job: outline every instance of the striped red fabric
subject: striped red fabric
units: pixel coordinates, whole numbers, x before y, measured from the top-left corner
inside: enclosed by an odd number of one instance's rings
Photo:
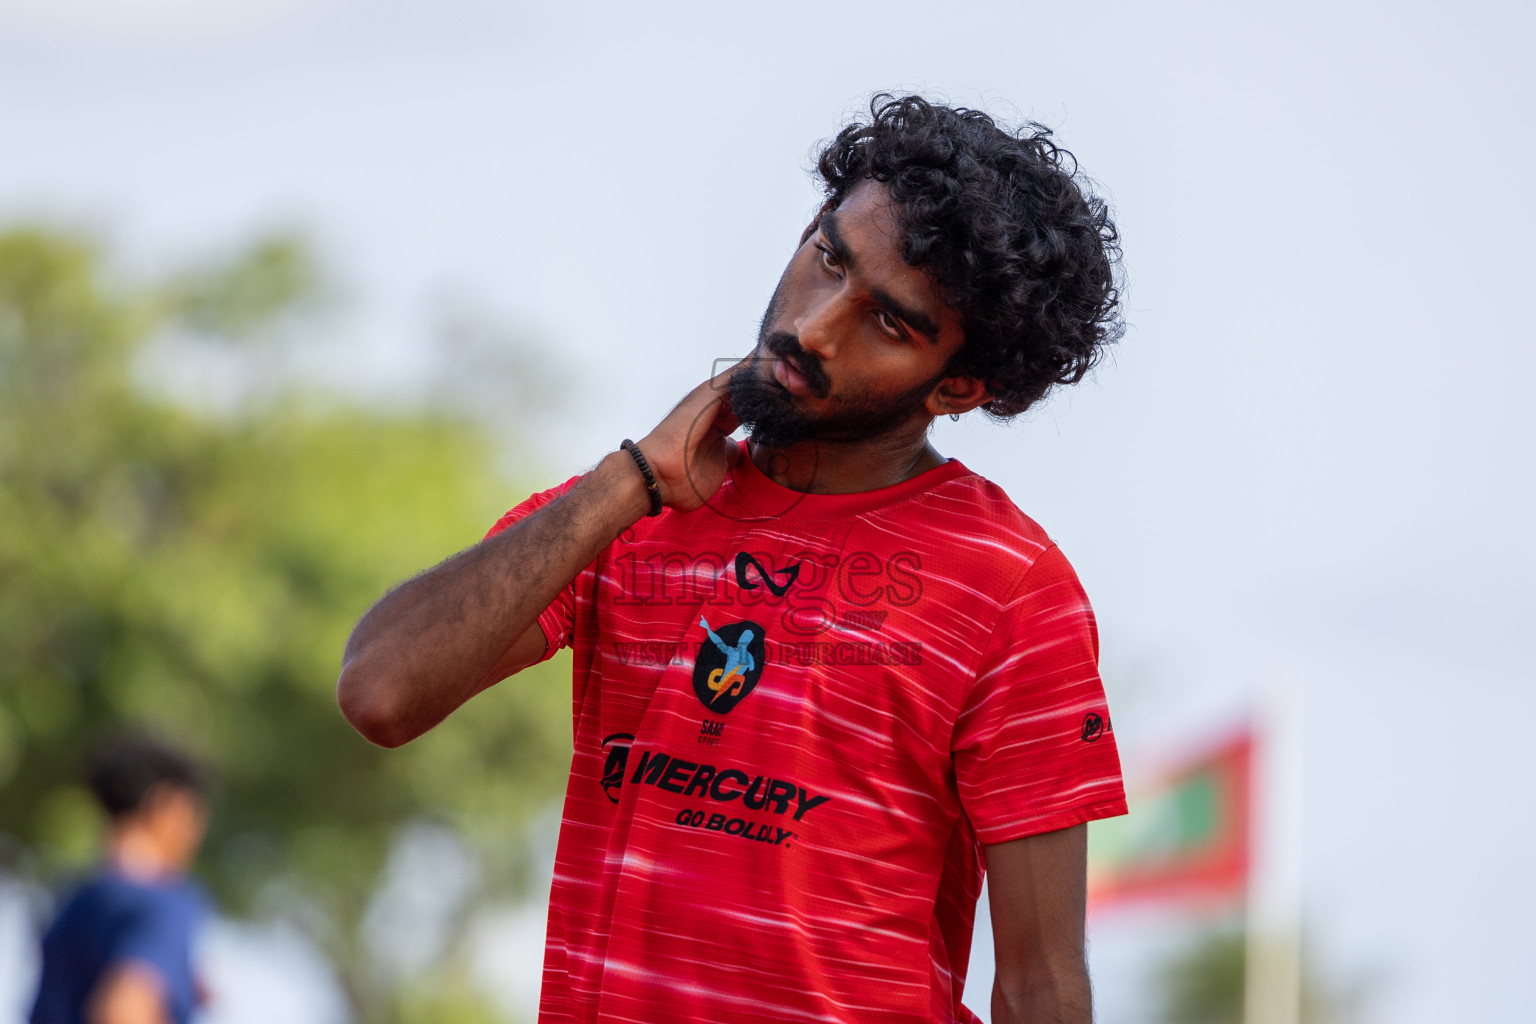
[[[1075,574],[1052,541],[996,487],[954,460],[900,484],[854,495],[803,494],[775,485],[745,457],[704,509],[638,521],[586,568],[540,617],[549,649],[573,646],[573,757],[551,893],[540,1023],[844,1021],[866,1024],[976,1020],[961,1002],[982,868],[981,843],[996,843],[1125,812],[1118,757],[1098,672],[1096,623]],[[579,478],[527,499],[496,523],[492,534],[551,503]]]

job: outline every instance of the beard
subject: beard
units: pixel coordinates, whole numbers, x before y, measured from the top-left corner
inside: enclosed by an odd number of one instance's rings
[[[781,295],[777,288],[760,325],[758,344],[750,364],[732,377],[729,387],[730,408],[748,432],[751,441],[772,448],[783,448],[809,441],[850,444],[871,440],[903,425],[922,409],[931,390],[949,374],[945,371],[895,395],[877,395],[865,388],[854,388],[844,393],[835,409],[818,415],[799,408],[797,397],[779,384],[772,374],[775,360],[784,359],[804,377],[815,397],[826,398],[831,392],[831,382],[818,358],[802,348],[795,334],[769,329],[780,313]]]

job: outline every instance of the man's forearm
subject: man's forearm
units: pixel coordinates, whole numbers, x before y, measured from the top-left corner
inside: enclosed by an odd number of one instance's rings
[[[488,677],[513,645],[535,627],[538,615],[616,536],[646,513],[649,503],[642,478],[629,454],[621,451],[609,455],[564,496],[505,531],[458,554],[387,593],[360,620],[347,643],[337,697],[346,718],[370,740],[394,747],[428,730],[490,681]]]
[[[536,618],[599,553],[652,508],[645,478],[631,454],[620,450],[609,455],[566,494],[510,528],[457,555],[386,594],[360,620],[347,643],[337,696],[344,715],[368,740],[396,747],[428,730],[481,689],[536,660],[546,648]],[[725,401],[731,376],[745,361],[695,386],[639,444],[665,506],[680,512],[695,510],[719,487],[740,453],[728,436],[738,423]]]
[[[1006,985],[1000,977],[994,984],[991,1002],[991,1018],[994,1024],[1092,1024],[1091,989],[1086,964],[1069,966],[1026,985]]]

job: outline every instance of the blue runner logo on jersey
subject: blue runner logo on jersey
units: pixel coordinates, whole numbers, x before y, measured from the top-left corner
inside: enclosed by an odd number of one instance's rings
[[[726,624],[714,629],[702,615],[698,623],[707,635],[700,645],[694,668],[693,681],[695,693],[706,708],[717,714],[727,713],[755,687],[761,675],[766,660],[764,628],[758,623],[748,620]]]

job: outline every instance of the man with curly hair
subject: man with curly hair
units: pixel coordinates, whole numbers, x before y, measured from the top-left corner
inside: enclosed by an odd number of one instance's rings
[[[551,894],[540,1022],[976,1021],[962,1002],[976,901],[987,876],[996,952],[993,1022],[1091,1021],[1084,947],[1086,821],[1125,812],[1116,746],[1098,673],[1095,619],[1074,573],[1056,545],[993,484],[934,450],[927,437],[934,418],[977,410],[1006,419],[1084,375],[1117,333],[1117,235],[1104,206],[1040,125],[1009,131],[982,112],[882,94],[819,155],[825,199],[774,291],[751,354],[690,393],[637,445],[628,440],[590,471],[518,504],[480,543],[385,595],[360,621],[348,643],[337,694],[346,718],[369,739],[392,747],[422,734],[478,692],[567,646],[573,647],[573,755]]]

